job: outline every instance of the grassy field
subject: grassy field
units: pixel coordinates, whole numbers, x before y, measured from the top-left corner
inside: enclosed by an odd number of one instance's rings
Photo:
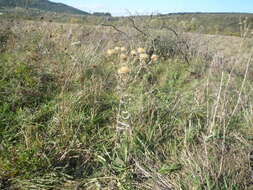
[[[171,14],[144,16],[136,16],[135,20],[145,23],[146,28],[153,28],[155,29],[162,28],[162,26],[167,25],[177,30],[188,32],[217,35],[224,35],[241,37],[241,35],[245,29],[245,25],[253,33],[253,14],[247,13],[175,13]],[[35,9],[27,8],[29,9],[19,8],[5,8],[0,6],[0,13],[4,13],[0,18],[18,20],[35,20],[40,21],[42,16],[45,21],[51,21],[61,23],[67,23],[89,25],[100,25],[106,23],[120,27],[121,26],[131,26],[128,17],[112,17],[107,13],[97,13],[85,15],[76,15],[64,13],[48,12],[43,10]],[[128,15],[131,15],[130,11]]]
[[[116,29],[111,26],[92,25],[49,22],[46,20],[36,21],[12,20],[2,19],[0,31],[0,189],[11,190],[59,190],[63,189],[88,190],[136,190],[175,190],[233,190],[252,189],[253,141],[253,100],[252,35],[249,27],[246,23],[241,29],[239,37],[199,34],[176,30],[177,36],[172,30],[149,27],[149,19],[139,17],[134,23],[125,19],[119,20]],[[118,27],[119,23],[127,23],[124,27]]]
[[[160,17],[160,19],[165,20],[168,24],[172,25],[177,26],[182,29],[189,32],[196,32],[208,34],[216,34],[225,35],[240,36],[242,31],[242,27],[245,23],[246,21],[249,26],[250,29],[253,30],[253,14],[243,14],[238,13],[234,14],[230,13],[216,13],[210,14],[212,13],[200,14],[193,13],[191,14],[187,14],[169,15]]]

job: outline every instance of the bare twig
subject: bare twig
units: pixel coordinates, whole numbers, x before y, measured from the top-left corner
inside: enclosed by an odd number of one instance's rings
[[[133,18],[129,17],[128,18],[129,20],[132,24],[133,28],[137,30],[139,32],[143,34],[144,36],[149,37],[150,37],[150,35],[146,33],[137,27]]]
[[[162,26],[161,24],[160,29],[165,29],[170,31],[174,33],[174,34],[178,39],[179,35],[178,34],[173,28],[166,26],[165,22],[163,20]]]
[[[116,26],[108,24],[102,24],[102,26],[111,27],[118,32],[123,34],[129,38],[129,35],[116,27]]]

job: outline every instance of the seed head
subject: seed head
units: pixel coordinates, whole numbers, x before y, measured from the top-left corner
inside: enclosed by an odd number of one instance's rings
[[[122,61],[126,61],[128,57],[126,54],[122,53],[120,56],[120,60]]]
[[[121,52],[127,52],[127,49],[125,47],[121,47],[120,51],[121,49]]]
[[[138,48],[137,51],[139,54],[143,54],[147,51],[143,48]]]
[[[137,52],[134,50],[133,50],[129,53],[133,56],[137,56]]]
[[[116,52],[114,49],[108,49],[107,51],[107,55],[110,56],[111,56],[117,53]]]
[[[128,67],[124,66],[119,69],[118,70],[118,74],[122,75],[120,74],[126,74],[130,72],[130,69]]]
[[[116,46],[114,49],[117,53],[121,51],[121,48]]]
[[[153,62],[157,62],[159,58],[159,56],[154,54],[151,56],[152,63]]]
[[[149,55],[145,53],[141,54],[139,56],[140,61],[147,61],[149,59]]]

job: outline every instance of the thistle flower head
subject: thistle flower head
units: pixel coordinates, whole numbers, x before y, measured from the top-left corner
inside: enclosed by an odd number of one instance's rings
[[[116,52],[114,49],[108,49],[107,51],[107,55],[110,56],[111,56],[117,53]]]
[[[147,51],[143,48],[138,48],[137,51],[139,54],[143,54]]]
[[[120,60],[122,61],[126,61],[128,57],[126,54],[122,53],[121,55],[120,53]]]
[[[123,75],[121,74],[126,74],[130,72],[130,69],[128,67],[124,66],[119,69],[118,70],[118,74]]]
[[[154,54],[151,56],[152,63],[153,62],[157,62],[159,58],[159,56]]]
[[[121,48],[116,46],[114,49],[117,53],[121,51]]]
[[[137,56],[137,54],[136,50],[133,50],[129,53],[133,56]]]
[[[143,53],[139,55],[140,62],[141,61],[147,61],[149,59],[149,55],[145,53]]]
[[[121,52],[126,52],[128,50],[124,47],[122,47],[120,48]]]

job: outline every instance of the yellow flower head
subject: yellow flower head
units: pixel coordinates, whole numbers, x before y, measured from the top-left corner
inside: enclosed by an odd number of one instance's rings
[[[149,55],[145,53],[141,54],[139,56],[140,61],[147,61],[149,59]]]
[[[124,66],[119,69],[118,70],[118,74],[122,75],[120,74],[126,74],[130,72],[130,69],[128,67]]]
[[[147,51],[143,48],[138,48],[137,51],[139,54],[143,54]]]
[[[154,54],[151,56],[152,63],[153,62],[157,62],[159,58],[159,56]]]

